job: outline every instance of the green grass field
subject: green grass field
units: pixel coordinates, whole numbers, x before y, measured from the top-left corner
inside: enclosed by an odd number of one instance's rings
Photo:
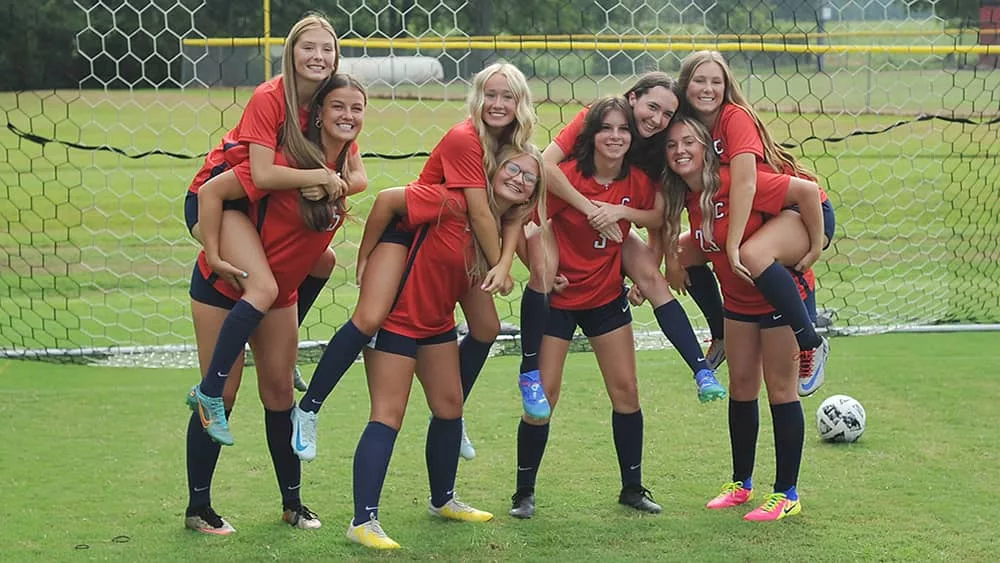
[[[834,339],[826,387],[803,403],[808,425],[799,487],[804,509],[800,517],[758,526],[741,520],[744,509],[713,513],[702,507],[730,475],[725,403],[700,405],[678,356],[671,351],[639,352],[640,385],[645,419],[644,481],[666,510],[659,516],[636,516],[616,504],[619,482],[610,428],[610,409],[592,354],[571,354],[561,401],[538,482],[538,514],[532,521],[516,521],[506,515],[514,480],[516,420],[521,409],[513,376],[517,361],[507,356],[490,360],[468,404],[467,420],[479,457],[460,465],[458,490],[464,499],[498,516],[484,525],[440,523],[426,514],[427,481],[422,454],[427,411],[419,386],[396,446],[381,505],[381,522],[405,550],[392,555],[372,554],[348,542],[343,535],[351,515],[351,459],[369,408],[361,364],[356,364],[332,396],[321,418],[319,459],[304,468],[304,500],[323,518],[324,528],[311,532],[293,530],[279,522],[280,504],[264,440],[261,410],[250,374],[231,421],[238,445],[224,450],[214,486],[214,505],[239,531],[229,538],[204,537],[182,529],[185,504],[184,442],[187,414],[182,398],[196,371],[80,367],[0,360],[0,423],[5,429],[0,466],[4,502],[0,503],[0,543],[5,561],[338,561],[343,560],[556,561],[990,561],[996,559],[994,525],[1000,518],[1000,496],[996,488],[995,398],[1000,394],[1000,356],[996,333],[889,335]],[[822,397],[844,392],[862,401],[868,413],[867,431],[857,444],[836,445],[819,442],[813,416]],[[755,478],[761,492],[771,485],[774,468],[770,414],[763,409]]]
[[[181,199],[201,161],[155,156],[133,160],[115,154],[33,144],[5,130],[0,131],[0,217],[0,251],[8,258],[0,273],[0,348],[160,345],[190,342],[187,287],[196,248],[183,227]],[[844,143],[807,141],[798,152],[818,171],[838,211],[837,241],[817,266],[820,306],[836,310],[839,324],[846,327],[937,322],[997,322],[1000,317],[995,281],[1000,272],[1000,210],[995,193],[1000,177],[995,153],[1000,126],[972,126],[935,120],[905,125],[880,135],[853,137]],[[829,75],[782,69],[787,74],[746,78],[744,84],[779,142],[844,135],[853,131],[879,129],[922,112],[996,117],[1000,72],[911,69],[904,65],[861,74],[852,67],[834,68]],[[207,151],[238,120],[248,89],[110,92],[82,91],[0,93],[0,103],[10,124],[38,135],[94,145],[108,144],[135,153],[158,148],[193,155]],[[372,99],[361,143],[364,151],[393,154],[430,150],[446,129],[463,117],[464,85],[421,88],[422,99]],[[423,159],[390,160],[367,158],[370,192],[351,203],[357,222],[348,224],[335,239],[339,263],[329,287],[306,324],[303,339],[324,340],[345,320],[356,299],[353,270],[357,240],[374,191],[415,179]],[[542,146],[578,111],[579,103],[601,93],[620,92],[628,78],[533,81],[539,119],[535,141]],[[497,302],[502,317],[514,321],[520,291]],[[652,328],[652,314],[645,308],[635,310],[640,326]],[[516,279],[527,279],[519,264]]]

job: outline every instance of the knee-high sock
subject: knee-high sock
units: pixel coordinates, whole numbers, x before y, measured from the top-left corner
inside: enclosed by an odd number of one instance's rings
[[[755,280],[755,284],[758,289],[779,314],[784,315],[794,331],[800,350],[810,350],[819,346],[820,341],[795,282],[788,270],[776,260],[762,272]]]
[[[460,373],[463,391],[463,399],[467,399],[475,382],[479,375],[489,355],[492,344],[492,342],[483,342],[476,339],[469,333],[462,340],[459,346]]]
[[[530,425],[522,420],[519,424],[517,438],[517,476],[516,485],[518,490],[526,489],[533,490],[535,486],[538,470],[543,457],[549,434],[550,424],[538,425]]]
[[[331,339],[318,364],[310,381],[309,387],[299,404],[300,408],[309,412],[318,412],[325,400],[342,377],[351,366],[364,347],[371,339],[371,335],[364,334],[356,327],[352,321],[348,320],[335,334]]]
[[[633,413],[625,414],[613,412],[612,419],[613,436],[616,449],[623,487],[629,485],[642,485],[642,474],[641,463],[643,447],[643,430],[644,426],[642,413],[641,409]]]
[[[262,319],[264,314],[248,302],[241,299],[228,313],[219,332],[218,339],[215,347],[206,373],[200,385],[201,392],[210,397],[221,397],[226,379],[235,361],[244,350],[247,342]]]
[[[323,278],[307,275],[298,288],[297,292],[298,296],[297,306],[298,320],[298,325],[301,326],[305,318],[327,282],[329,278]]]
[[[283,508],[287,509],[300,507],[301,503],[300,497],[301,477],[301,461],[294,453],[290,445],[292,432],[291,409],[280,411],[265,410],[265,429],[268,446],[282,498]]]
[[[534,370],[538,370],[538,353],[544,333],[549,311],[548,295],[536,291],[527,286],[523,292],[520,311],[521,317],[520,337],[522,354],[520,369],[520,373],[527,373]]]
[[[354,525],[359,525],[371,519],[378,519],[378,507],[382,490],[398,431],[380,422],[373,421],[368,423],[359,440],[355,453],[353,467]]]
[[[205,431],[196,412],[192,412],[189,421],[186,439],[186,461],[189,495],[188,511],[211,505],[211,484],[221,449],[221,445],[213,440]]]
[[[458,463],[462,424],[462,418],[450,419],[442,419],[435,416],[431,420],[427,431],[425,451],[425,455],[431,494],[431,504],[436,507],[441,507],[453,498]]]
[[[774,485],[774,492],[784,492],[796,485],[802,458],[805,426],[804,417],[800,401],[770,405],[773,420],[776,461],[776,479]]]
[[[733,481],[741,481],[748,489],[754,467],[759,425],[759,419],[758,400],[746,401],[729,400],[729,427],[733,467]]]
[[[713,339],[719,340],[724,338],[724,317],[721,296],[718,283],[712,270],[706,265],[699,265],[686,268],[691,285],[686,289],[698,306],[704,316],[709,327]]]
[[[710,369],[706,361],[700,344],[692,328],[688,317],[683,308],[676,300],[672,300],[654,309],[654,314],[663,333],[674,346],[692,371],[696,373],[701,370]]]

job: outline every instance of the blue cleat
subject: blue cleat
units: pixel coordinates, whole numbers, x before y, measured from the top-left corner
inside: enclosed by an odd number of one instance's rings
[[[715,400],[725,399],[727,395],[725,388],[719,383],[715,376],[715,372],[711,370],[701,370],[694,375],[698,390],[698,400],[703,403]]]
[[[551,409],[544,392],[544,389],[540,379],[540,372],[537,370],[533,370],[519,375],[519,385],[522,396],[522,401],[525,414],[529,417],[542,420],[551,417]]]
[[[208,397],[200,392],[200,385],[196,385],[191,388],[186,398],[186,403],[191,410],[198,413],[202,426],[212,439],[220,444],[229,446],[234,444],[234,439],[229,428],[222,397]]]

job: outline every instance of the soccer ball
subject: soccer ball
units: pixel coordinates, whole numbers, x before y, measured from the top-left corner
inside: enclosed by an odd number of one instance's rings
[[[817,426],[820,436],[824,441],[833,442],[854,442],[858,440],[865,430],[866,422],[866,414],[864,408],[857,400],[845,395],[834,395],[824,400],[817,410],[816,416]]]

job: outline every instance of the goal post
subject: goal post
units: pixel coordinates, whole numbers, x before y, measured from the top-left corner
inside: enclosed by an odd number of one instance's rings
[[[483,62],[502,58],[518,65],[528,77],[540,119],[535,141],[543,147],[582,106],[600,94],[621,93],[640,73],[657,68],[676,75],[681,59],[696,48],[721,50],[773,136],[818,173],[836,208],[838,223],[834,243],[817,264],[818,300],[832,331],[865,332],[940,325],[990,327],[1000,324],[1000,165],[1000,74],[993,63],[1000,45],[983,39],[995,30],[953,27],[936,15],[933,1],[923,13],[892,2],[875,11],[869,4],[825,2],[831,19],[820,21],[800,4],[762,3],[771,9],[746,11],[737,3],[565,0],[493,5],[489,22],[473,13],[483,2],[365,0],[353,9],[343,3],[319,2],[342,37],[342,49],[359,73],[367,72],[371,101],[361,141],[371,188],[351,201],[352,214],[363,220],[377,190],[410,182],[423,164],[422,158],[388,158],[430,150],[449,127],[462,118],[468,81]],[[181,209],[184,192],[205,154],[237,121],[254,84],[276,69],[281,37],[295,17],[271,5],[270,38],[250,36],[266,28],[264,20],[228,9],[233,37],[218,35],[220,8],[200,0],[75,0],[75,57],[84,62],[75,88],[0,92],[8,128],[2,132],[0,249],[0,355],[11,357],[161,350],[167,357],[193,343],[187,288],[197,247],[184,228]],[[361,228],[359,222],[341,230],[333,244],[339,259],[332,279],[302,328],[301,340],[323,342],[349,317],[357,297],[353,269]],[[376,57],[427,60],[424,75],[382,75]],[[646,307],[634,309],[638,332],[649,334],[648,345],[662,346],[652,313]],[[502,321],[517,325],[520,285],[510,296],[496,298]],[[705,326],[692,301],[681,298],[696,327]],[[528,277],[520,264],[514,276],[523,283]]]

